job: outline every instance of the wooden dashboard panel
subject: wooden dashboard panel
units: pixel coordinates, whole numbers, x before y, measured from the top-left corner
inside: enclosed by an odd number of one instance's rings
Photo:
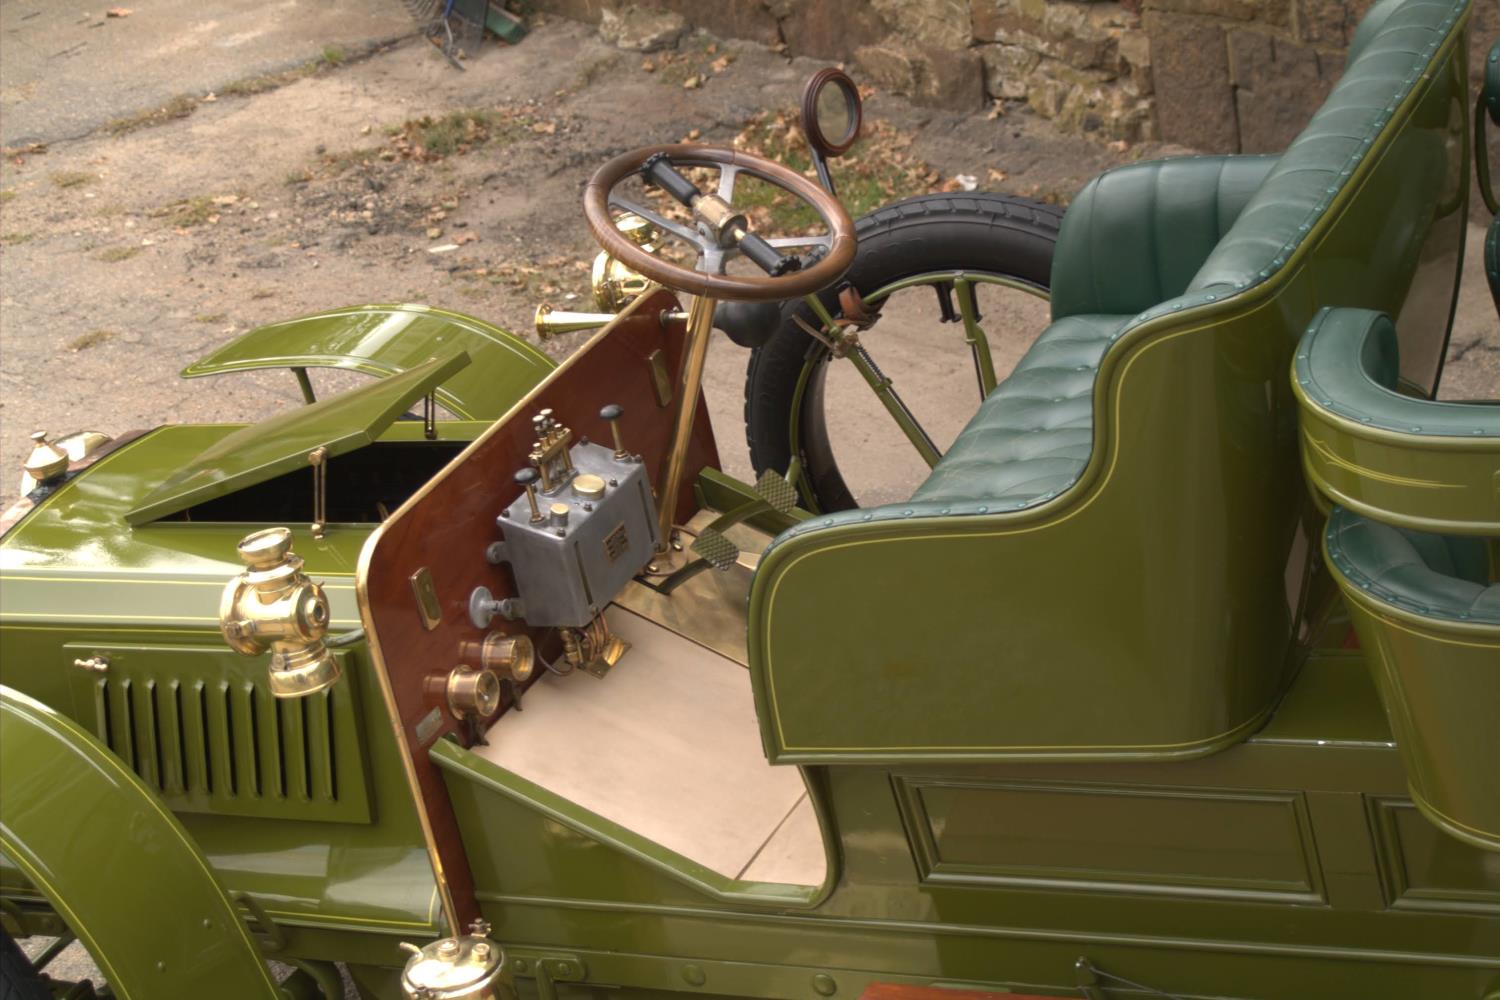
[[[495,516],[521,494],[511,476],[526,463],[533,439],[531,417],[545,406],[578,438],[611,443],[611,431],[598,410],[611,402],[624,407],[620,426],[626,447],[642,456],[654,487],[659,491],[681,390],[680,372],[686,334],[683,322],[661,323],[661,313],[680,309],[674,295],[661,289],[641,298],[622,316],[597,334],[409,500],[372,535],[361,556],[356,588],[379,674],[383,674],[427,818],[434,868],[460,929],[480,914],[454,814],[440,773],[427,756],[435,740],[456,733],[467,742],[443,697],[443,680],[461,660],[460,645],[481,640],[488,630],[474,628],[468,616],[469,595],[481,585],[500,598],[517,594],[508,566],[493,566],[485,559],[485,547],[500,538]],[[697,469],[719,466],[706,409],[700,404],[690,441],[685,481],[675,503],[679,524],[693,513],[692,483]],[[435,628],[425,626],[411,580],[424,567],[430,574],[442,612]],[[497,617],[490,626],[511,634],[528,634],[548,655],[543,632]],[[652,355],[671,377],[672,399],[664,406],[659,397]]]

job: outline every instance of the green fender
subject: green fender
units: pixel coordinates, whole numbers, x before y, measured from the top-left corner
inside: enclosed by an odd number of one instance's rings
[[[119,1000],[177,1000],[188,997],[212,997],[216,1000],[271,1000],[281,995],[257,946],[225,890],[183,827],[131,770],[82,727],[39,702],[8,687],[0,686],[0,771],[5,777],[0,803],[0,849],[45,896],[87,948]]]
[[[292,368],[310,396],[305,374],[307,368],[331,368],[356,371],[381,378],[406,371],[438,355],[466,351],[473,363],[444,382],[436,391],[437,401],[459,419],[492,420],[498,418],[557,366],[553,360],[518,336],[473,317],[417,304],[353,306],[253,329],[181,371],[183,378],[271,368]]]

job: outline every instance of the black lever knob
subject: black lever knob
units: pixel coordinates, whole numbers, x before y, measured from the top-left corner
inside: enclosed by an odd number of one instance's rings
[[[623,408],[617,404],[608,404],[600,409],[600,417],[610,424],[615,446],[614,456],[615,460],[622,460],[628,457],[629,453],[624,446],[618,422],[623,413]]]
[[[530,521],[533,525],[545,519],[539,507],[535,491],[535,484],[539,477],[537,470],[531,467],[523,467],[514,474],[513,480],[524,489],[530,506]]]

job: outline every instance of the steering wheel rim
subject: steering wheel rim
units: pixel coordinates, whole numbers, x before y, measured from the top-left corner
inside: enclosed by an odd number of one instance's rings
[[[856,249],[855,226],[838,199],[810,180],[772,160],[733,149],[697,144],[668,144],[635,149],[607,161],[591,177],[584,190],[584,216],[595,239],[611,256],[652,280],[672,289],[728,301],[777,301],[799,297],[822,290],[840,278],[853,262]],[[649,253],[627,239],[615,226],[610,205],[640,214],[697,248],[710,263],[726,251],[711,247],[695,232],[613,194],[617,184],[640,171],[647,159],[663,152],[678,166],[718,167],[721,172],[720,191],[733,189],[734,178],[741,172],[763,179],[799,197],[817,212],[830,231],[827,236],[772,238],[767,241],[776,247],[827,246],[827,254],[812,267],[781,276],[733,276],[682,267]]]

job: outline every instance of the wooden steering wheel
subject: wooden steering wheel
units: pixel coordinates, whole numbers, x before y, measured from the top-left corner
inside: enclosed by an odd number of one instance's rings
[[[584,212],[593,235],[606,252],[629,267],[666,287],[728,301],[775,301],[800,297],[823,289],[841,277],[853,261],[856,248],[855,226],[838,199],[810,180],[774,161],[732,149],[696,144],[675,144],[638,148],[608,161],[593,174],[584,191]],[[748,231],[744,217],[731,208],[736,180],[742,172],[791,192],[818,214],[828,231],[820,235],[763,239]],[[640,215],[668,235],[692,246],[700,254],[696,271],[667,261],[633,244],[616,228],[611,208]],[[636,173],[658,184],[694,211],[694,225],[671,221],[657,212],[619,196],[614,188]],[[674,166],[718,168],[720,180],[715,194],[704,194],[674,170]],[[737,254],[745,255],[769,273],[765,276],[725,275],[724,265]],[[810,267],[801,270],[798,258],[782,257],[779,248],[820,247],[827,252]]]

